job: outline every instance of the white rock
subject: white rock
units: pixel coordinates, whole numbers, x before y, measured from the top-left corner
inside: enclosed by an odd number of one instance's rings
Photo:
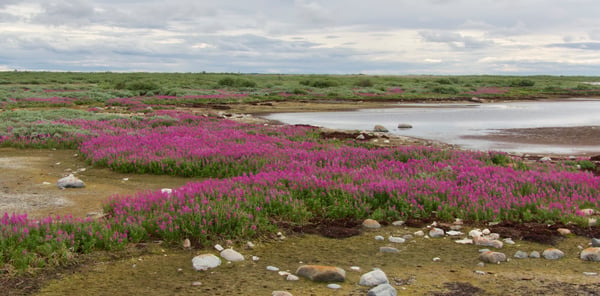
[[[469,234],[470,237],[481,237],[483,234],[481,230],[477,229],[474,229],[470,231]]]
[[[260,260],[260,257],[256,256],[252,256],[252,261],[256,261],[255,262]]]
[[[505,244],[513,245],[516,243],[510,238],[505,238],[503,241]]]
[[[476,269],[475,274],[480,275],[484,275],[487,273],[484,271],[477,270]]]
[[[226,260],[228,261],[235,262],[242,261],[244,260],[244,256],[240,253],[232,249],[226,249],[222,251],[221,251],[220,255]]]
[[[169,195],[172,194],[173,190],[170,188],[162,188],[161,190],[161,194],[162,193]]]
[[[385,246],[384,247],[380,247],[380,249],[379,249],[381,253],[398,253],[400,252],[399,249],[393,247],[389,247]]]
[[[393,243],[404,243],[405,241],[405,239],[400,237],[395,237],[391,236],[387,238],[389,239],[388,240]]]
[[[49,185],[52,183],[48,182],[44,182],[41,184],[45,185]]]
[[[495,252],[490,251],[482,253],[481,253],[479,257],[480,260],[486,263],[493,263],[493,264],[507,261],[507,258],[505,254],[499,252]]]
[[[441,258],[439,257],[435,257],[431,260],[434,262],[440,262],[441,260]]]
[[[360,267],[356,266],[351,266],[350,269],[354,271],[359,271],[362,269]]]
[[[388,284],[389,282],[386,274],[381,270],[378,269],[364,274],[360,277],[359,285],[366,286],[376,286],[382,284]]]
[[[341,288],[341,285],[337,284],[335,284],[331,283],[333,284],[329,284],[328,283],[327,288],[336,290]]]
[[[596,276],[599,274],[595,272],[583,272],[583,275],[586,276]]]
[[[399,221],[396,221],[392,222],[392,225],[395,226],[400,226],[404,225],[405,221],[397,220]]]
[[[455,240],[455,243],[466,245],[467,244],[473,244],[473,240],[472,239],[464,238],[463,239],[457,240]]]
[[[535,258],[533,259],[541,258],[541,256],[539,252],[537,251],[533,251],[529,253],[529,258]]]
[[[384,241],[385,239],[383,236],[379,235],[378,235],[373,238],[377,241]]]
[[[587,261],[589,261],[600,262],[600,247],[592,247],[582,250],[582,251],[580,255],[580,259]]]
[[[246,247],[249,249],[253,249],[255,248],[255,244],[253,242],[249,241],[246,243]]]
[[[587,209],[582,209],[578,210],[578,213],[584,216],[590,216],[594,215],[595,211],[596,210],[589,208],[585,208]]]
[[[214,247],[217,251],[221,252],[225,249],[219,244],[216,244]]]
[[[465,234],[459,231],[453,230],[451,230],[445,233],[450,236],[460,236]]]
[[[57,187],[61,189],[70,188],[81,188],[85,187],[85,183],[79,179],[74,176],[73,174],[70,174],[66,177],[62,178],[57,181]]]
[[[387,284],[382,284],[375,287],[369,290],[367,296],[396,296],[397,292],[395,288],[389,284],[385,283]]]
[[[279,268],[274,266],[268,266],[265,268],[269,271],[279,271]]]
[[[274,296],[292,296],[294,295],[286,291],[273,291],[271,295]]]
[[[444,230],[440,228],[435,228],[434,226],[429,232],[429,236],[433,238],[443,237],[445,233],[444,234]]]
[[[422,230],[418,230],[420,231],[416,231],[414,234],[414,236],[419,237],[424,237],[425,234],[424,233]]]
[[[542,254],[542,255],[545,259],[552,260],[556,260],[561,258],[564,257],[564,252],[561,251],[561,250],[554,248],[549,248],[545,250],[544,250]]]
[[[287,281],[298,281],[299,279],[299,277],[293,274],[288,274],[286,278]]]
[[[186,238],[183,242],[183,244],[182,242],[183,248],[189,248],[191,247],[191,243],[189,239]]]
[[[218,257],[212,254],[201,254],[203,255],[195,256],[192,260],[193,268],[196,270],[205,270],[217,267],[217,266],[221,265],[221,259]]]
[[[492,232],[490,230],[486,228],[486,230],[485,228],[482,232],[483,235],[488,235]]]

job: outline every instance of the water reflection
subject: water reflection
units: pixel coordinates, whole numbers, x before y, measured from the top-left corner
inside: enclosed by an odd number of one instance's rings
[[[468,149],[513,151],[511,152],[578,154],[594,151],[600,151],[600,138],[597,146],[543,145],[517,144],[485,140],[467,139],[464,136],[489,134],[499,129],[550,127],[566,127],[600,125],[600,100],[573,99],[564,101],[521,102],[480,104],[399,104],[398,108],[370,109],[347,112],[319,112],[270,114],[267,118],[290,124],[307,124],[332,128],[355,130],[371,130],[375,124],[381,124],[395,134],[435,140],[458,145]],[[412,129],[397,129],[399,123],[407,123],[413,125]]]

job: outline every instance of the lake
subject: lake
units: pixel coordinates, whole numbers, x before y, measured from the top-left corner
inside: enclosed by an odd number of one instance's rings
[[[354,111],[327,112],[285,113],[269,114],[266,118],[289,124],[306,124],[336,129],[359,130],[372,130],[375,124],[383,125],[393,134],[428,139],[458,145],[466,149],[479,150],[497,150],[509,152],[535,153],[582,154],[589,152],[600,152],[600,138],[596,146],[552,145],[520,144],[496,141],[464,138],[468,136],[490,134],[502,129],[519,128],[600,126],[600,100],[586,99],[569,99],[571,100],[472,104],[398,104],[391,108],[373,109],[365,109]],[[412,129],[400,129],[396,127],[401,123],[413,125]]]

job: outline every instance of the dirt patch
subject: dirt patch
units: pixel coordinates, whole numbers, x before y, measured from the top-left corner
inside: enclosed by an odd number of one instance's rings
[[[450,291],[446,292],[435,292],[431,295],[436,296],[468,296],[481,295],[482,292],[485,292],[480,288],[476,287],[469,283],[465,282],[454,282],[450,283],[444,283],[444,287]]]
[[[584,237],[591,238],[595,238],[600,237],[600,228],[596,227],[582,227],[574,225],[566,225],[559,223],[555,224],[531,223],[521,223],[506,221],[499,224],[489,227],[490,231],[500,234],[503,237],[509,237],[515,239],[551,245],[555,245],[564,238],[558,231],[559,228],[565,228],[570,230],[573,234]]]

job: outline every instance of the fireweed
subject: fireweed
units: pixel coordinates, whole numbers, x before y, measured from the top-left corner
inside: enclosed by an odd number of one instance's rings
[[[582,222],[578,209],[585,207],[599,208],[600,179],[589,173],[574,171],[562,165],[544,164],[525,165],[505,154],[493,152],[474,152],[421,147],[370,148],[321,140],[313,127],[249,125],[212,117],[172,111],[162,111],[138,118],[116,118],[104,120],[76,119],[55,120],[53,124],[79,128],[83,132],[73,135],[82,155],[92,164],[122,172],[164,174],[207,178],[175,189],[170,193],[159,191],[140,192],[129,196],[113,196],[104,203],[105,218],[97,221],[60,217],[30,220],[27,215],[5,214],[0,223],[0,260],[6,266],[22,269],[62,263],[74,254],[100,249],[120,249],[128,243],[157,238],[173,245],[187,237],[199,246],[223,239],[240,240],[275,231],[274,221],[283,221],[300,224],[315,218],[338,218],[387,220],[430,217],[448,221],[458,217],[470,221],[566,222],[571,221]],[[50,135],[38,141],[62,141]],[[3,141],[16,141],[9,133]]]

